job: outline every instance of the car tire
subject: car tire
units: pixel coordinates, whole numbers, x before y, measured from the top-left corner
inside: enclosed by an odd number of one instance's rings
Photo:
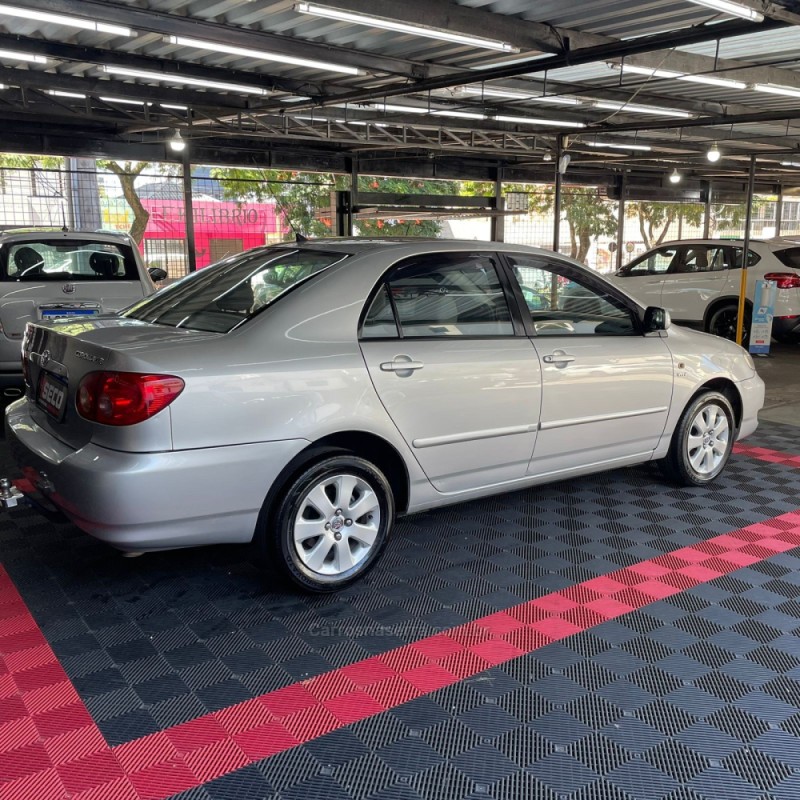
[[[387,542],[394,522],[395,506],[392,490],[385,476],[378,467],[364,459],[348,453],[323,456],[306,466],[285,485],[270,523],[262,533],[267,557],[284,576],[307,591],[323,593],[339,590],[362,578],[376,563]]]
[[[658,462],[662,472],[668,479],[685,486],[701,486],[711,483],[719,476],[727,464],[735,438],[735,424],[732,406],[726,396],[716,391],[705,391],[694,398],[685,409],[674,432],[667,457]]]
[[[706,327],[707,332],[736,342],[736,335],[738,311],[738,305],[734,303],[728,303],[720,306],[714,310],[708,319]],[[752,315],[750,309],[746,307],[743,325],[743,344],[748,342]]]
[[[779,343],[784,344],[796,344],[800,343],[800,335],[793,333],[785,334],[772,332],[772,338]]]

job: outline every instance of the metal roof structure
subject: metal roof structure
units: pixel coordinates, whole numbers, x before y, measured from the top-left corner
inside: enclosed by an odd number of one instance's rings
[[[710,8],[726,0],[542,0],[322,0],[318,3],[289,0],[20,0],[0,5],[0,95],[5,123],[0,149],[154,160],[176,158],[166,144],[179,130],[196,160],[346,171],[356,159],[363,169],[388,173],[392,162],[402,171],[446,177],[480,177],[500,168],[509,179],[551,169],[541,158],[561,145],[571,156],[570,172],[589,178],[629,172],[645,181],[678,168],[697,180],[740,178],[753,155],[757,156],[759,181],[796,184],[800,161],[800,1],[728,0],[736,15]],[[723,157],[712,165],[705,156],[712,143]]]

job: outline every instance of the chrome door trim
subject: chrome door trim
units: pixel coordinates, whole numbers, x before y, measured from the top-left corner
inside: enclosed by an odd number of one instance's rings
[[[551,422],[543,422],[539,425],[540,430],[547,430],[564,427],[628,418],[656,414],[669,411],[668,406],[656,407],[632,411],[620,412],[604,415],[598,415],[569,419],[559,420]]]
[[[416,439],[412,441],[414,447],[420,449],[441,445],[465,442],[512,435],[534,432],[539,428],[537,424],[523,425],[481,430],[441,436]]]

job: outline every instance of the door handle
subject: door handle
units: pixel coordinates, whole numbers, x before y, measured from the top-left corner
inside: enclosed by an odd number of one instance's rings
[[[384,362],[380,364],[381,371],[396,372],[401,372],[418,370],[424,368],[424,363],[412,360],[408,357],[398,357],[394,360],[389,362]],[[402,360],[405,358],[409,360]]]
[[[555,353],[543,356],[543,361],[548,364],[556,364],[569,363],[575,361],[575,357],[562,352],[557,352]]]

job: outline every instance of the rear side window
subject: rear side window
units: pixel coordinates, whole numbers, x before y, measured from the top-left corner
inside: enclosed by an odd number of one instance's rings
[[[733,250],[732,264],[733,268],[738,269],[742,268],[742,259],[743,249],[739,247],[735,247]],[[748,253],[748,260],[747,264],[748,268],[753,266],[759,262],[761,258],[758,254],[751,250]]]
[[[251,251],[236,255],[193,274],[128,308],[122,316],[158,324],[191,329],[225,333],[252,317],[302,281],[348,256],[338,253],[332,253],[313,250],[289,250],[281,248]]]
[[[7,244],[2,247],[2,279],[23,282],[59,281],[82,282],[130,280],[139,280],[136,263],[132,249],[123,244],[64,239],[60,240],[27,241]]]
[[[800,247],[794,247],[775,251],[774,250],[774,255],[778,258],[781,263],[790,268],[795,269],[800,269]]]
[[[495,260],[489,256],[466,253],[438,253],[412,259],[397,266],[387,275],[385,282],[369,309],[362,328],[361,338],[396,337],[395,314],[401,337],[514,336],[514,328],[507,300],[499,278]]]

